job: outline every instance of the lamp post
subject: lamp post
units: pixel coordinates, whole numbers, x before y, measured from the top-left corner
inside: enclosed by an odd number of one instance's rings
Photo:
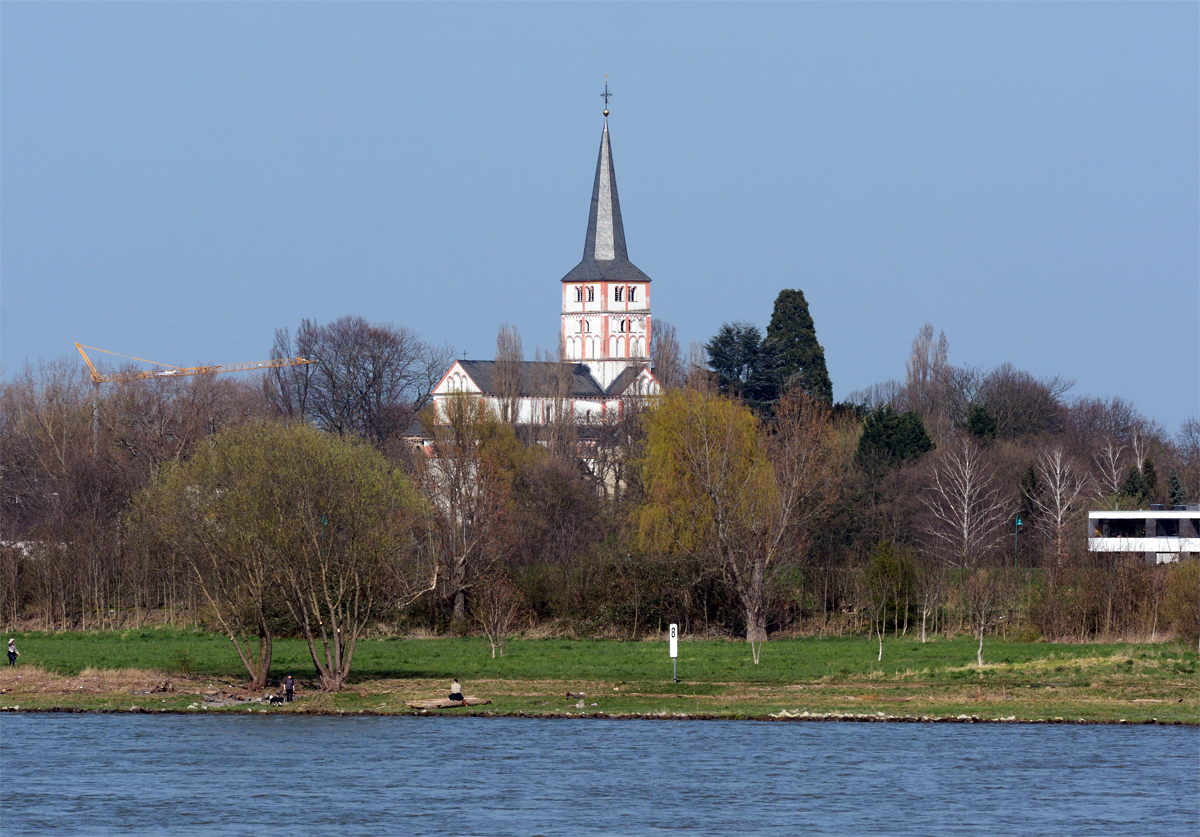
[[[1020,514],[1018,513],[1015,519],[1014,532],[1014,568],[1018,567],[1019,543],[1019,534],[1020,528],[1023,524]]]

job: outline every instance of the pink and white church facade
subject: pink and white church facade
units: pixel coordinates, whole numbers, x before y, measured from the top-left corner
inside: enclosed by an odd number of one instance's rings
[[[531,425],[547,424],[554,412],[554,403],[565,400],[565,408],[580,422],[598,421],[622,415],[632,399],[660,394],[661,387],[651,371],[650,349],[651,343],[650,278],[629,261],[612,159],[606,109],[582,261],[561,280],[562,293],[560,347],[562,362],[521,362],[517,423]],[[438,416],[444,415],[445,400],[461,393],[482,397],[499,416],[501,395],[496,391],[497,361],[456,360],[432,392]]]

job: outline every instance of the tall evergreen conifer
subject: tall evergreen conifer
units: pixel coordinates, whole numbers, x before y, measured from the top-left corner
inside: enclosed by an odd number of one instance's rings
[[[1141,470],[1134,464],[1130,468],[1122,487],[1120,493],[1138,504],[1144,503],[1148,497],[1148,490],[1146,482]]]
[[[1187,495],[1182,482],[1177,472],[1172,471],[1169,477],[1168,483],[1169,489],[1169,501],[1172,506],[1187,504]]]
[[[1146,485],[1147,495],[1153,496],[1157,487],[1157,473],[1153,462],[1150,457],[1146,457],[1143,462],[1142,467],[1142,475]]]
[[[781,291],[775,302],[772,317],[767,329],[767,340],[779,346],[783,359],[782,375],[786,386],[800,386],[808,395],[832,404],[832,386],[827,369],[823,349],[817,340],[814,322],[810,314],[803,292],[797,289]]]
[[[860,463],[869,464],[873,461],[882,461],[894,467],[909,459],[916,459],[935,447],[919,415],[911,411],[899,415],[890,405],[886,405],[867,416],[855,456]]]
[[[998,438],[998,419],[984,405],[974,402],[971,406],[966,426],[969,433],[973,435],[982,441],[990,441]]]

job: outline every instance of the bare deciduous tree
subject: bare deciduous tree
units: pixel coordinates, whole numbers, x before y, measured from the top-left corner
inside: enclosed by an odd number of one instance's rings
[[[953,430],[949,413],[948,390],[950,369],[947,358],[948,346],[944,332],[940,333],[935,344],[933,324],[926,323],[913,341],[912,350],[906,364],[906,379],[903,393],[904,409],[916,411],[937,444],[943,444]]]
[[[553,457],[571,461],[579,454],[579,422],[573,411],[571,392],[578,366],[566,360],[561,348],[556,355],[549,352],[536,354],[538,362],[533,371],[532,391],[537,394],[539,407],[542,413],[542,442]]]
[[[905,387],[898,380],[890,380],[873,384],[864,389],[851,392],[846,398],[847,403],[859,405],[871,412],[887,406],[897,407],[903,399]]]
[[[461,626],[467,617],[467,594],[495,563],[506,554],[510,545],[512,492],[519,446],[509,426],[500,424],[488,410],[483,399],[465,394],[446,399],[444,414],[433,415],[432,409],[423,414],[424,433],[431,439],[429,456],[420,461],[419,475],[422,489],[434,506],[440,523],[435,530],[439,541],[439,574],[444,590],[453,603],[453,619]]]
[[[476,587],[471,602],[471,612],[477,623],[487,636],[493,658],[504,655],[505,644],[520,616],[520,600],[516,590],[507,577],[500,573],[493,572],[486,575]]]
[[[1111,495],[1119,492],[1125,479],[1127,469],[1125,465],[1125,448],[1110,439],[1106,439],[1094,454],[1094,462],[1097,473],[1097,484],[1102,495]]]
[[[920,603],[922,620],[921,629],[921,643],[927,642],[927,623],[929,616],[935,614],[944,597],[946,575],[944,564],[928,554],[919,556],[915,578],[915,591]]]
[[[996,545],[1004,533],[1004,523],[1010,518],[1011,502],[995,479],[985,454],[971,439],[961,436],[933,455],[927,490],[922,499],[928,512],[924,528],[932,547],[950,565],[960,567],[978,566]]]
[[[311,364],[272,370],[265,382],[265,393],[279,414],[309,420],[322,429],[341,435],[358,436],[381,448],[393,437],[403,432],[430,400],[432,392],[450,360],[450,351],[427,344],[408,328],[373,324],[360,317],[346,316],[324,326],[305,318],[297,330],[294,344],[286,328],[277,330],[271,358],[302,357],[316,361]]]
[[[523,345],[520,335],[513,327],[506,323],[501,325],[498,333],[493,378],[493,389],[498,398],[501,421],[515,427],[520,421],[520,409],[522,390]]]
[[[1074,381],[1055,376],[1039,379],[1006,363],[988,373],[980,385],[978,400],[996,417],[1000,438],[1013,439],[1025,435],[1060,429],[1064,411],[1062,398],[1074,385]]]
[[[1088,495],[1090,482],[1086,474],[1069,459],[1060,445],[1042,452],[1037,461],[1036,470],[1041,482],[1042,490],[1030,496],[1031,501],[1040,513],[1039,518],[1051,547],[1056,567],[1062,569],[1072,551],[1072,525],[1076,520],[1080,511],[1080,500]]]
[[[1200,422],[1195,418],[1188,418],[1182,425],[1176,440],[1176,445],[1180,460],[1180,475],[1186,496],[1192,503],[1200,499]]]
[[[970,573],[963,585],[963,594],[968,610],[973,630],[978,640],[977,653],[977,665],[984,665],[983,646],[985,633],[1005,620],[1009,612],[1011,596],[1010,579],[1003,568],[977,568]]]
[[[188,458],[201,440],[226,427],[265,417],[269,409],[262,395],[260,382],[206,374],[181,378],[155,377],[118,386],[106,400],[100,414],[109,439],[143,470],[145,479],[152,478],[162,464]]]
[[[681,386],[686,376],[684,362],[674,326],[663,320],[655,320],[652,334],[650,354],[653,374],[665,390]]]

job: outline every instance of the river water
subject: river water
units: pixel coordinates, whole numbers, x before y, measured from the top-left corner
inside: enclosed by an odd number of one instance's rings
[[[144,835],[646,835],[935,834],[946,835],[1195,835],[1200,831],[1200,729],[1179,727],[1119,726],[720,722],[381,717],[4,714],[0,719],[0,829],[6,837],[29,834]]]

